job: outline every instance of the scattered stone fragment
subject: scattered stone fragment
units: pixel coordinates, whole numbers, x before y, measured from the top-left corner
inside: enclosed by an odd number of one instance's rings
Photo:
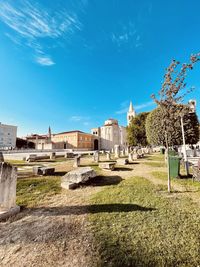
[[[84,168],[79,168],[75,170],[71,171],[64,175],[61,179],[61,187],[65,189],[74,189],[79,186],[80,183],[84,183],[93,178],[97,176],[96,172],[90,167],[82,167]]]
[[[115,164],[117,163],[113,162],[102,162],[104,163],[99,163],[99,166],[101,169],[113,171],[115,167]]]

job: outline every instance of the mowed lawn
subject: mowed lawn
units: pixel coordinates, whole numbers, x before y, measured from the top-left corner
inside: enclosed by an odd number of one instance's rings
[[[85,195],[85,202],[86,216],[88,221],[86,232],[90,241],[92,263],[91,267],[102,266],[110,267],[157,266],[200,266],[200,201],[194,201],[194,196],[196,199],[200,197],[200,184],[189,179],[173,179],[172,184],[182,186],[183,191],[179,192],[174,187],[171,194],[167,194],[167,174],[159,168],[164,165],[164,155],[155,155],[147,158],[152,164],[148,164],[149,177],[141,177],[147,175],[143,171],[147,166],[145,161],[135,165],[135,169],[140,167],[141,171],[140,177],[134,177],[134,170],[132,171],[133,175],[128,178],[122,176],[124,172],[120,174],[122,179],[127,178],[119,183],[112,185],[108,183],[103,183],[105,179],[109,180],[109,176],[102,178],[102,187],[98,192],[91,186],[89,191],[92,193]],[[26,207],[36,207],[44,204],[48,206],[48,199],[51,200],[56,195],[61,193],[60,180],[60,176],[55,176],[51,177],[34,177],[26,179],[19,179],[17,185],[17,204]],[[153,183],[151,177],[156,179],[164,184]],[[73,201],[77,202],[74,195],[70,204],[73,208]],[[75,197],[79,197],[78,193]]]
[[[115,267],[122,266],[200,266],[200,209],[198,205],[193,203],[189,198],[173,194],[170,196],[166,193],[167,189],[165,186],[156,186],[146,179],[139,177],[135,177],[124,181],[118,185],[107,188],[97,194],[92,198],[89,218],[90,222],[90,226],[94,236],[94,242],[99,254],[98,266],[111,266]]]

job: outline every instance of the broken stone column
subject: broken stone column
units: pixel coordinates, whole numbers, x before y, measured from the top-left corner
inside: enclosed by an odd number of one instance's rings
[[[0,163],[0,220],[5,219],[19,212],[21,208],[16,205],[16,192],[17,172],[17,168],[7,163],[3,162],[4,163]]]
[[[106,155],[107,160],[111,160],[111,154],[108,152]]]
[[[73,158],[74,156],[74,154],[72,153],[66,152],[64,156],[66,159],[69,158]]]
[[[94,151],[93,158],[94,162],[97,162],[98,164],[99,160],[99,154],[97,150],[95,153]]]
[[[2,152],[0,152],[0,162],[4,162],[4,157]]]
[[[115,145],[114,149],[115,153],[115,158],[119,158],[120,156],[120,146],[119,145]]]
[[[80,167],[80,162],[81,156],[79,155],[80,156],[76,156],[74,159],[74,163],[73,167],[75,168]]]
[[[140,155],[138,156],[142,158],[144,155],[142,149],[138,149],[137,152],[137,154]]]
[[[130,152],[129,147],[126,147],[125,150],[125,155],[128,156]]]
[[[125,155],[125,149],[122,149],[121,152],[121,156],[124,157]]]
[[[131,162],[133,161],[133,157],[131,156],[134,154],[130,153],[128,155],[128,161]]]
[[[50,154],[50,159],[53,160],[57,159],[56,158],[56,154],[57,153],[53,152]]]

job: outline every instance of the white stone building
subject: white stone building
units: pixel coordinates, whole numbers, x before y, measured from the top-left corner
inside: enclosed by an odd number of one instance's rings
[[[126,134],[126,128],[122,126],[119,126],[118,121],[114,119],[107,119],[102,127],[94,128],[91,131],[92,134],[96,136],[99,142],[98,150],[99,149],[106,150],[110,150],[114,148],[115,145],[120,145],[121,148],[125,147],[127,145]]]
[[[17,126],[7,125],[0,123],[0,149],[6,149],[15,148],[16,146],[17,130]]]

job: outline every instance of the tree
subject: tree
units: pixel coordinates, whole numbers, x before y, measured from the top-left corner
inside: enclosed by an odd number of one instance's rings
[[[164,76],[164,81],[161,88],[159,92],[159,97],[157,98],[153,93],[152,97],[157,104],[160,108],[161,114],[161,120],[160,122],[164,132],[165,140],[167,151],[173,140],[169,138],[173,136],[174,127],[173,120],[170,120],[172,116],[178,120],[178,118],[182,120],[183,116],[186,114],[180,105],[176,105],[183,100],[185,95],[191,91],[191,89],[187,90],[185,81],[188,71],[193,69],[195,63],[200,60],[200,53],[195,55],[191,55],[189,63],[180,64],[180,62],[173,60],[169,66],[166,70],[166,74]],[[169,168],[169,162],[168,164],[168,191],[170,192],[171,190]],[[186,160],[186,155],[185,158]],[[187,166],[187,161],[186,164]]]
[[[127,137],[129,145],[136,146],[138,145],[145,146],[148,144],[146,135],[146,131],[145,127],[146,119],[149,113],[148,112],[144,112],[139,114],[134,118],[133,118],[130,124],[127,128]]]
[[[146,133],[148,142],[153,145],[161,145],[166,146],[165,132],[163,127],[162,126],[161,122],[162,118],[162,113],[161,108],[158,108],[154,110],[147,116],[146,123]],[[184,121],[185,139],[187,144],[196,144],[199,140],[199,125],[198,118],[196,114],[197,113],[190,113],[189,107],[185,105],[178,105],[180,106],[176,109],[181,109],[184,114]],[[169,146],[180,145],[183,143],[182,139],[181,122],[180,118],[176,113],[172,113],[171,115],[170,113],[170,119],[172,126],[173,124],[173,128],[172,130],[168,132],[168,136]]]

